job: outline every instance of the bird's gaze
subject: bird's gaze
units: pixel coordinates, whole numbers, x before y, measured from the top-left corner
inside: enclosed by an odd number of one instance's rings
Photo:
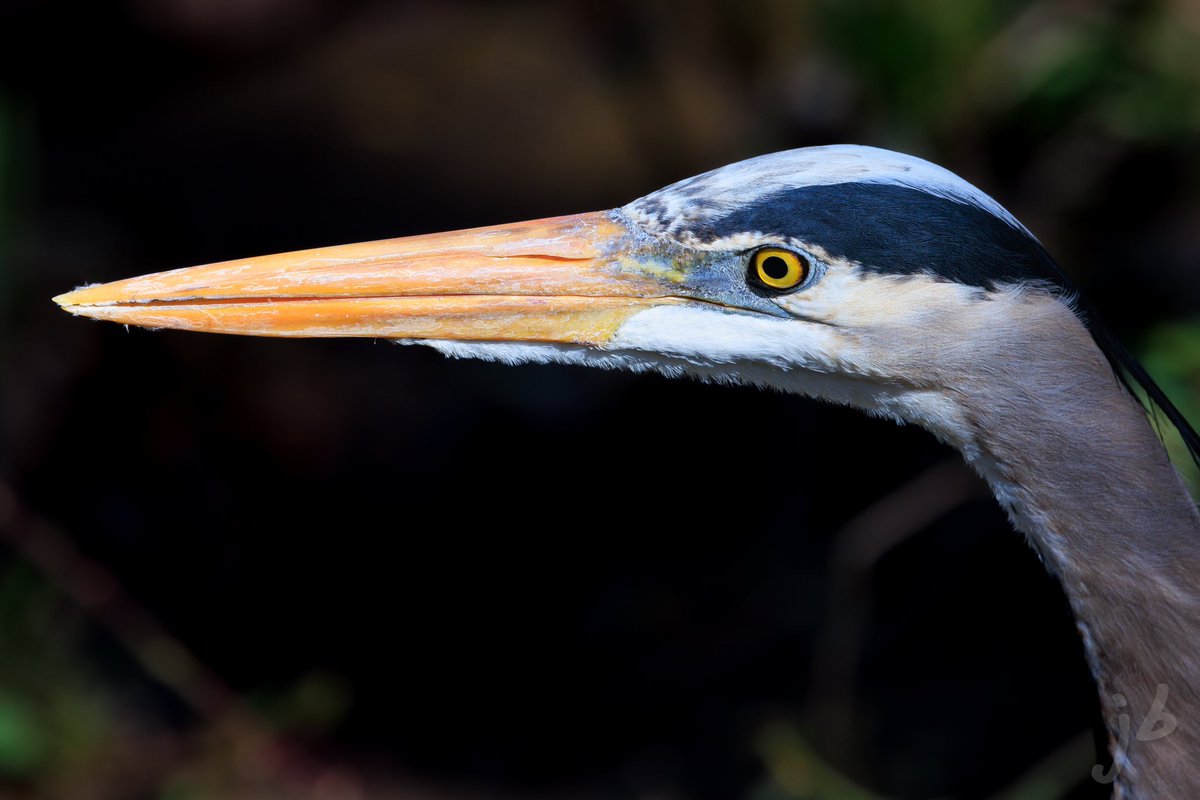
[[[779,248],[766,248],[756,251],[751,258],[751,278],[752,282],[775,292],[781,292],[793,290],[802,285],[811,273],[811,265],[807,258],[795,252]]]

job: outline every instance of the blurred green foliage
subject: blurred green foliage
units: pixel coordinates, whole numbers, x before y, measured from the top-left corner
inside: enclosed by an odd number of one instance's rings
[[[0,691],[0,778],[37,783],[55,777],[72,774],[87,766],[113,731],[114,719],[106,688],[81,657],[81,638],[87,634],[86,620],[30,567],[16,561],[0,562]]]
[[[1027,2],[965,3],[948,0],[885,2],[879,0],[829,0],[819,4],[820,38],[855,75],[871,110],[872,122],[899,139],[951,139],[964,128],[987,129],[989,124],[1019,122],[1030,134],[1045,137],[1073,124],[1096,124],[1121,137],[1150,142],[1167,141],[1200,130],[1200,30],[1179,24],[1168,3],[1110,3],[1105,10],[1065,4]]]
[[[272,721],[278,729],[301,736],[316,737],[328,732],[348,713],[352,700],[352,692],[345,680],[338,675],[322,671],[315,671],[301,677],[296,683],[282,690],[267,687],[252,694],[248,699],[264,716]]]
[[[756,750],[770,778],[756,789],[749,800],[877,800],[878,796],[843,776],[816,754],[796,729],[787,722],[777,721],[761,727],[756,742]]]
[[[976,3],[945,0],[890,2],[878,0],[827,0],[819,4],[820,39],[856,74],[873,114],[890,127],[906,126],[915,131],[924,130],[943,117],[961,90],[963,76],[978,58],[980,48],[990,40],[1016,3]]]
[[[1200,425],[1200,319],[1167,323],[1157,326],[1147,336],[1140,349],[1139,356],[1146,368],[1193,426]],[[1179,434],[1164,420],[1156,420],[1167,444],[1173,460],[1180,469],[1194,496],[1200,498],[1200,469],[1191,457]]]
[[[45,731],[38,718],[36,708],[16,695],[0,691],[0,772],[14,776],[27,775],[44,762],[48,743]]]

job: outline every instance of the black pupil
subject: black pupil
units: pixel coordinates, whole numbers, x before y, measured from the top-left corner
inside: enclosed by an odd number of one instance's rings
[[[772,255],[765,258],[762,263],[762,271],[768,277],[774,280],[783,280],[788,274],[789,268],[787,262],[779,256]]]

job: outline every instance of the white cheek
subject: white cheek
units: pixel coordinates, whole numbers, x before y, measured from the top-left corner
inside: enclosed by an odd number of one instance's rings
[[[924,347],[944,332],[952,337],[962,334],[956,328],[965,312],[978,311],[981,300],[996,296],[977,287],[940,280],[930,275],[889,275],[866,272],[854,264],[840,260],[834,263],[811,288],[777,298],[776,303],[787,312],[800,318],[824,322],[847,331],[858,331],[865,346],[875,339],[877,351],[872,355],[882,363],[895,358],[902,347]]]
[[[873,275],[866,278],[860,267],[840,259],[826,270],[816,283],[808,289],[779,297],[775,301],[780,307],[794,315],[848,328],[869,329],[885,324],[903,324],[901,317],[907,307],[900,301],[900,295],[908,290],[910,282],[907,278]]]
[[[831,330],[810,323],[689,306],[659,306],[634,315],[621,325],[606,349],[639,351],[660,354],[701,366],[752,363],[771,366],[781,370],[804,369],[820,372],[833,371],[838,365],[840,343]]]

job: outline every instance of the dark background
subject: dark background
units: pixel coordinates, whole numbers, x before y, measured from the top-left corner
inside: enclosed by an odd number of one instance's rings
[[[449,361],[431,351],[368,341],[272,341],[132,330],[70,318],[48,299],[77,285],[227,258],[613,207],[679,178],[763,152],[846,140],[928,156],[987,189],[1036,232],[1193,419],[1200,391],[1200,8],[1193,2],[615,2],[486,4],[309,0],[6,0],[0,7],[0,798],[634,798],[644,800],[920,797],[1094,798],[1107,790],[1087,777],[1096,758],[1097,699],[1065,601],[980,483],[929,435],[798,398],[582,369]]]

